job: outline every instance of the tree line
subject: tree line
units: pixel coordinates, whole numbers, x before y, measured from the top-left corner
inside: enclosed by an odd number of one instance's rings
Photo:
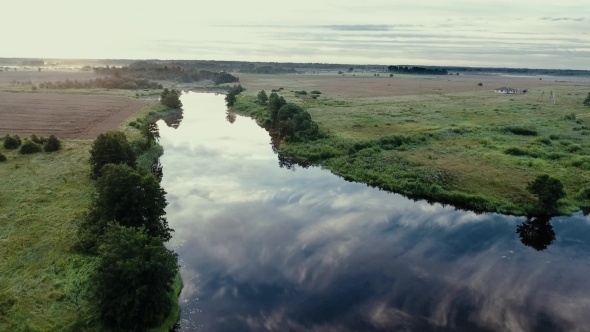
[[[104,67],[97,67],[93,68],[95,73],[101,75],[126,76],[134,78],[142,78],[156,80],[169,80],[184,83],[191,83],[206,80],[210,80],[217,84],[231,83],[238,82],[239,78],[226,72],[215,72],[193,68],[184,68],[180,66],[163,66],[147,62],[145,63],[140,63],[144,66],[133,65],[135,66],[113,67],[106,66]]]
[[[448,71],[445,69],[440,69],[436,68],[434,69],[422,67],[394,66],[388,66],[387,68],[389,72],[397,73],[401,74],[405,74],[428,75],[448,75]]]
[[[65,81],[49,82],[45,82],[39,83],[39,88],[52,89],[89,89],[94,88],[117,89],[135,90],[148,88],[149,89],[162,89],[162,85],[156,82],[152,82],[146,79],[137,79],[126,77],[121,77],[111,76],[109,77],[93,79],[86,81],[81,81],[66,79]]]
[[[155,144],[159,135],[155,123],[146,123],[141,130],[145,142],[140,149],[130,143],[122,132],[112,131],[99,135],[93,143],[90,152],[90,175],[94,180],[96,191],[88,212],[78,226],[78,236],[75,248],[82,253],[96,257],[96,265],[89,278],[89,299],[102,325],[113,331],[145,331],[162,323],[172,310],[170,296],[179,267],[176,254],[165,247],[164,243],[170,240],[172,230],[165,219],[166,193],[153,173],[138,167],[137,156]]]

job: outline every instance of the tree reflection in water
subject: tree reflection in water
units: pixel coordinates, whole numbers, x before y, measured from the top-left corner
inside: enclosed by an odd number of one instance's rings
[[[231,124],[233,124],[236,120],[236,114],[229,111],[227,111],[226,114],[226,120]]]
[[[279,151],[280,141],[281,143],[278,133],[274,130],[266,128],[266,129],[270,136],[271,140],[271,146],[274,153],[278,155],[278,163],[280,168],[285,168],[290,170],[295,171],[297,166],[301,167],[305,169],[310,167],[313,164],[305,162],[286,156]]]
[[[552,225],[550,222],[552,216],[540,216],[536,217],[528,217],[526,221],[518,226],[516,231],[519,236],[522,243],[526,246],[528,246],[538,251],[546,250],[555,240],[555,233]]]
[[[178,129],[183,118],[183,113],[182,109],[178,109],[177,112],[175,112],[162,118],[165,122],[167,126],[176,129]]]

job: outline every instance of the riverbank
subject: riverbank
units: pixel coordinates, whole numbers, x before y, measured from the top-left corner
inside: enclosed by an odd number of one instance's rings
[[[90,178],[89,153],[92,140],[62,140],[62,150],[57,152],[22,155],[15,150],[7,150],[0,146],[0,152],[7,157],[7,161],[0,163],[0,257],[0,272],[0,331],[102,331],[93,321],[95,313],[89,311],[87,281],[96,261],[96,257],[80,254],[72,248],[76,240],[78,223],[84,216],[96,190]],[[139,129],[129,126],[129,121],[167,115],[171,113],[153,105],[147,107],[121,125],[121,129],[132,141],[140,138]],[[152,331],[168,331],[178,320],[180,313],[178,298],[183,283],[178,276],[171,299],[173,310],[162,326]],[[147,164],[160,156],[163,150],[159,147],[149,150],[137,158]]]
[[[568,195],[552,213],[568,214],[590,205],[585,189],[590,187],[590,110],[582,106],[582,101],[587,92],[585,87],[569,86],[553,88],[560,97],[558,104],[537,100],[542,91],[532,91],[527,95],[504,95],[491,92],[473,93],[414,95],[393,97],[345,98],[283,90],[273,87],[279,95],[307,110],[326,137],[321,140],[295,143],[282,141],[279,149],[283,155],[320,165],[350,181],[360,182],[414,198],[449,204],[472,211],[522,215],[536,212],[536,199],[526,189],[527,183],[543,173],[557,178],[563,182]],[[236,113],[255,117],[262,126],[269,116],[268,110],[257,102],[257,90],[247,90],[239,96],[233,108]]]

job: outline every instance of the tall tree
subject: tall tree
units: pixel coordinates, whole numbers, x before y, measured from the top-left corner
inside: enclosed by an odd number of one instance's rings
[[[171,308],[170,295],[172,291],[174,279],[178,271],[177,255],[165,247],[160,238],[150,236],[148,231],[144,228],[136,229],[113,224],[108,226],[107,230],[99,249],[99,257],[96,268],[90,278],[90,287],[94,305],[102,322],[111,329],[119,331],[143,332],[160,324],[169,315]]]
[[[125,164],[133,168],[136,168],[136,157],[124,133],[117,131],[111,131],[100,135],[94,141],[90,151],[90,160],[92,175],[95,179],[99,177],[101,169],[107,164]]]

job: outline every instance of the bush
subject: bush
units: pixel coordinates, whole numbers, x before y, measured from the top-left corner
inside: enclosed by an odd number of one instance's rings
[[[131,121],[128,125],[132,127],[136,127],[137,122],[135,121]]]
[[[5,162],[7,159],[5,155],[1,153],[0,154],[0,162]]]
[[[90,151],[90,160],[92,175],[95,179],[99,177],[102,168],[107,164],[125,164],[133,168],[136,168],[136,157],[126,137],[122,132],[115,131],[111,131],[100,135],[94,141]]]
[[[311,91],[311,94],[320,94],[322,93],[318,90],[315,90]]]
[[[564,116],[564,120],[570,120],[574,121],[576,120],[576,116],[575,113],[570,113],[572,114],[566,115]]]
[[[588,95],[583,102],[583,105],[586,106],[590,107],[590,93],[588,93]]]
[[[545,137],[540,137],[536,139],[536,141],[542,144],[547,145],[551,145],[552,143],[550,139]]]
[[[19,136],[17,135],[13,135],[11,136],[7,134],[4,138],[4,142],[3,144],[4,148],[9,149],[17,149],[21,144],[21,140]]]
[[[42,146],[30,140],[26,140],[22,145],[20,148],[19,153],[22,154],[32,154],[37,153],[42,151]]]
[[[560,138],[560,136],[558,135],[553,134],[548,137],[552,140],[559,140]]]
[[[528,155],[528,152],[526,150],[516,147],[512,147],[504,150],[504,153],[509,155],[520,156],[524,156]]]
[[[42,137],[38,137],[34,134],[33,133],[30,137],[31,140],[36,143],[41,145],[45,143],[46,139],[47,138]]]
[[[505,132],[509,132],[516,135],[531,136],[535,136],[537,135],[537,131],[533,129],[526,128],[520,127],[507,127],[503,129]]]
[[[61,141],[54,135],[50,135],[48,139],[46,141],[43,146],[44,151],[47,152],[52,152],[60,150],[61,146]]]
[[[307,95],[307,91],[303,90],[299,90],[301,91],[295,91],[295,94],[303,95]]]
[[[159,325],[169,315],[171,308],[170,296],[172,292],[174,280],[178,270],[177,255],[164,246],[161,239],[149,236],[145,229],[137,230],[116,225],[110,225],[107,230],[99,249],[99,256],[96,268],[89,278],[92,299],[99,317],[106,326],[112,329],[120,331],[133,331],[142,332]]]
[[[529,192],[537,197],[541,206],[545,208],[554,208],[558,201],[566,196],[566,194],[562,183],[559,179],[553,178],[548,175],[540,175],[533,181],[528,184],[526,188]]]

